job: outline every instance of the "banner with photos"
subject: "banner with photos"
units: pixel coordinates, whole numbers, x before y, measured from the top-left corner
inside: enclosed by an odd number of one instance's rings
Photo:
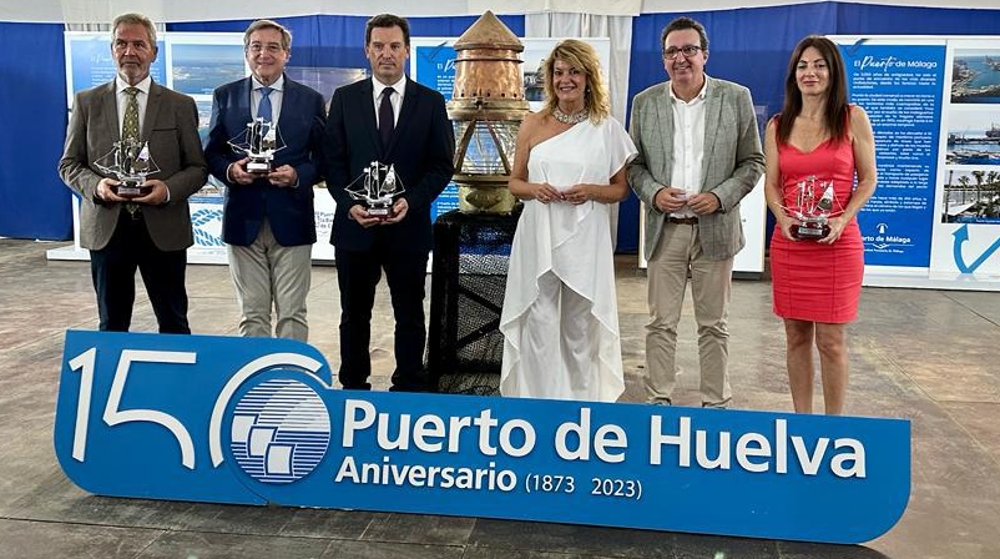
[[[858,216],[865,244],[865,285],[1000,291],[1000,50],[998,37],[929,38],[837,36],[846,64],[852,102],[864,107],[874,126],[879,181],[876,193]]]

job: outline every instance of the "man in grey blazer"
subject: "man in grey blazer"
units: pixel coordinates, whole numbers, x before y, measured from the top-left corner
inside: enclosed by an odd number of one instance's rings
[[[670,80],[641,92],[633,100],[629,131],[640,153],[628,167],[629,182],[645,206],[645,254],[648,260],[649,319],[646,342],[646,389],[649,403],[670,404],[676,376],[676,338],[685,290],[690,276],[698,334],[702,406],[727,407],[732,396],[728,373],[728,308],[734,255],[745,245],[739,209],[740,200],[751,191],[765,167],[750,91],[737,84],[708,77],[703,71],[708,58],[708,39],[702,24],[682,16],[666,26],[662,33],[663,62]]]
[[[148,71],[157,54],[156,32],[150,19],[135,13],[118,16],[112,24],[111,54],[118,71],[114,81],[76,94],[59,171],[63,181],[81,197],[81,245],[90,250],[92,276],[97,296],[101,330],[129,331],[135,294],[135,271],[141,272],[161,333],[189,333],[185,284],[186,249],[194,243],[187,198],[206,184],[207,168],[197,130],[199,116],[193,99],[153,83]],[[112,151],[114,143],[124,136],[139,136],[160,171],[148,175],[144,185],[150,193],[129,200],[115,193],[120,182],[100,169],[95,163]]]

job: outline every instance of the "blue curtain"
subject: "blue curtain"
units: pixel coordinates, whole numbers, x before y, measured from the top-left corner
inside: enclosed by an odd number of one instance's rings
[[[300,16],[302,17],[278,18],[275,20],[289,28],[293,37],[292,57],[288,65],[311,67],[369,67],[363,51],[365,27],[368,17],[356,16]],[[411,37],[457,37],[476,21],[477,16],[460,17],[409,18]],[[167,26],[168,31],[210,31],[243,32],[252,20],[172,24]],[[501,20],[518,36],[524,36],[524,16],[499,16]],[[328,96],[333,92],[320,92]]]
[[[0,141],[0,236],[32,239],[63,240],[72,238],[71,192],[58,177],[57,166],[61,153],[67,123],[65,70],[63,44],[63,26],[55,24],[0,23],[0,51],[8,53],[0,64],[0,83],[5,84],[0,99],[0,120],[3,137]]]

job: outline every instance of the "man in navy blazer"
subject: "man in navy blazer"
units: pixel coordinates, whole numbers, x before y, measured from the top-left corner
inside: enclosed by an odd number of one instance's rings
[[[339,88],[332,97],[325,135],[328,187],[337,204],[331,240],[334,245],[341,305],[340,343],[341,361],[339,379],[346,389],[370,389],[370,320],[377,284],[384,269],[389,287],[395,320],[394,345],[396,367],[392,377],[392,390],[420,391],[429,389],[422,362],[426,335],[423,305],[428,254],[432,246],[431,204],[449,182],[454,171],[454,137],[441,94],[410,80],[403,74],[410,47],[409,24],[404,18],[384,13],[367,21],[365,51],[374,77]],[[346,189],[374,160],[393,167],[405,190],[397,199],[388,218],[370,214],[363,202],[352,198]]]
[[[323,126],[325,115],[322,96],[312,89],[288,78],[283,71],[290,56],[291,34],[285,27],[271,20],[257,20],[249,26],[244,35],[245,55],[253,76],[218,87],[214,93],[210,130],[205,149],[211,174],[227,185],[223,219],[223,239],[227,244],[231,274],[241,309],[240,334],[245,336],[268,337],[272,335],[271,310],[273,303],[277,316],[275,332],[278,337],[307,340],[306,298],[310,289],[311,267],[311,245],[316,241],[313,201],[313,185],[321,180]],[[235,151],[228,142],[248,129],[247,124],[258,118],[277,123],[277,150],[268,172],[249,172],[247,155]]]

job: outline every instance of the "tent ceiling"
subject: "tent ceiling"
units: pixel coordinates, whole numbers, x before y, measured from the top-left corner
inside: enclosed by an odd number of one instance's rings
[[[697,2],[674,0],[510,0],[503,2],[492,0],[436,0],[432,2],[378,2],[373,4],[370,0],[285,0],[275,5],[248,3],[244,0],[216,0],[211,2],[184,0],[110,0],[99,2],[92,0],[44,0],[22,1],[15,0],[0,2],[0,21],[14,22],[83,23],[107,23],[118,14],[133,11],[144,13],[157,22],[209,21],[326,14],[367,16],[386,11],[409,17],[432,16],[479,15],[489,8],[498,13],[519,14],[551,12],[584,13],[603,15],[635,15],[641,13],[660,13],[732,9],[767,6],[816,3],[804,0],[701,0]],[[1000,8],[1000,0],[961,0],[959,7],[951,0],[852,0],[853,3],[951,8]]]

